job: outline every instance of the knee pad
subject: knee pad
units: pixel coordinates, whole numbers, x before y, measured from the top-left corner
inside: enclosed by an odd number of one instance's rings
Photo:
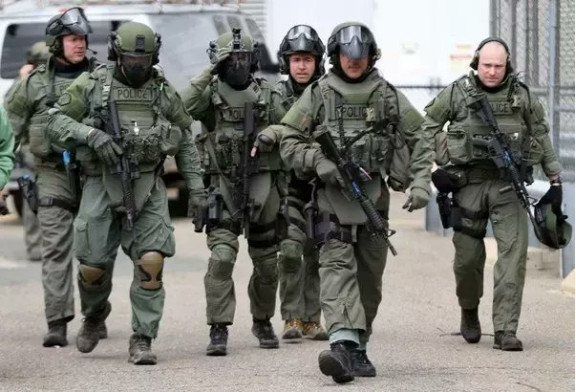
[[[236,258],[236,251],[230,246],[224,244],[220,244],[213,247],[210,259],[209,268],[210,275],[217,280],[226,280],[231,278]]]
[[[266,285],[274,284],[278,279],[278,270],[277,263],[275,259],[267,259],[259,262],[255,262],[255,268],[259,277],[261,282]]]
[[[159,290],[162,286],[162,274],[164,261],[164,257],[161,253],[153,251],[154,252],[147,252],[142,255],[139,260],[135,262],[136,270],[136,276],[140,282],[140,287],[146,290]]]
[[[280,265],[283,271],[290,272],[294,272],[298,270],[301,266],[303,253],[303,246],[299,242],[291,240],[286,240],[281,243],[280,248]]]
[[[86,264],[80,263],[78,270],[78,280],[79,284],[84,288],[88,289],[92,289],[103,286],[107,279],[106,270],[100,267],[92,266]]]

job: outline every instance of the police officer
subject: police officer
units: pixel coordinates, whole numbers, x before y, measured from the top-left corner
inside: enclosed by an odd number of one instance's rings
[[[261,348],[278,348],[279,344],[270,321],[275,311],[275,300],[278,280],[277,263],[277,254],[282,233],[287,225],[287,212],[283,219],[279,219],[281,200],[286,195],[286,181],[277,147],[273,145],[269,151],[260,153],[256,158],[246,156],[244,140],[246,131],[244,127],[246,103],[253,103],[256,110],[254,135],[269,124],[278,123],[285,112],[282,105],[280,95],[266,81],[253,77],[258,65],[258,43],[239,30],[223,34],[210,44],[209,53],[211,64],[202,74],[192,80],[190,85],[183,93],[183,101],[190,115],[201,122],[205,128],[197,139],[197,144],[206,173],[213,210],[218,212],[206,228],[208,246],[211,251],[208,268],[204,280],[207,304],[207,322],[210,326],[210,342],[205,353],[210,356],[227,355],[228,326],[233,324],[236,302],[232,273],[239,248],[238,235],[248,233],[248,250],[254,266],[248,289],[253,320],[252,332],[257,337]],[[245,193],[244,185],[249,186],[249,192]]]
[[[10,173],[14,166],[14,161],[15,159],[13,151],[14,147],[14,136],[8,117],[4,108],[0,108],[0,216],[8,214],[8,210],[5,201],[7,194],[3,192],[3,187],[8,183]]]
[[[52,138],[60,143],[78,145],[78,155],[86,177],[79,213],[74,225],[75,253],[80,262],[78,278],[82,310],[85,318],[76,340],[77,349],[84,353],[91,352],[99,342],[97,327],[110,313],[109,297],[112,287],[112,274],[119,244],[134,263],[134,276],[130,290],[133,333],[129,341],[129,361],[137,365],[156,364],[157,358],[151,349],[151,340],[156,338],[163,311],[165,295],[162,279],[164,259],[175,254],[175,242],[168,210],[167,191],[160,174],[166,155],[175,156],[180,171],[186,181],[192,204],[199,205],[205,202],[205,193],[200,173],[200,167],[190,128],[192,120],[186,113],[179,95],[154,65],[158,63],[161,40],[149,27],[140,23],[130,22],[122,25],[109,35],[109,58],[113,63],[84,74],[75,81],[60,98],[53,111],[49,126]],[[115,118],[117,112],[118,127],[114,128]]]
[[[28,259],[31,261],[41,261],[41,234],[40,227],[37,216],[30,207],[28,202],[24,201],[23,206],[22,217],[24,229],[24,237]],[[19,78],[17,78],[9,89],[5,96],[5,102],[10,101],[9,97],[13,93],[20,82],[27,78],[30,73],[39,66],[46,63],[50,54],[47,45],[43,40],[32,45],[28,50],[26,56],[26,63],[19,69]],[[34,167],[34,155],[30,152],[29,145],[29,137],[28,132],[24,132],[20,139],[20,145],[18,153],[16,155],[16,167],[22,167],[30,174]]]
[[[74,318],[74,295],[72,277],[72,231],[73,219],[78,209],[79,193],[73,186],[76,180],[69,176],[63,164],[63,149],[50,142],[46,135],[47,113],[69,85],[83,72],[90,69],[90,61],[86,56],[88,37],[91,29],[82,9],[74,7],[50,19],[46,28],[46,43],[52,55],[45,64],[39,66],[19,85],[9,98],[6,107],[15,135],[17,145],[21,143],[24,135],[28,132],[30,150],[35,157],[36,178],[39,206],[37,214],[42,236],[42,281],[44,289],[45,311],[49,329],[42,344],[46,347],[67,345],[67,323]],[[105,325],[101,325],[102,333],[106,337]]]
[[[282,338],[291,341],[301,339],[303,335],[314,340],[327,340],[328,335],[320,323],[321,313],[319,295],[318,253],[313,241],[307,241],[305,220],[303,216],[304,206],[309,202],[312,189],[308,181],[298,179],[293,171],[290,176],[288,203],[290,219],[288,238],[281,243],[279,255],[279,289],[282,318],[285,322]],[[284,107],[288,110],[301,95],[306,88],[324,74],[324,57],[325,47],[313,28],[306,25],[298,25],[291,28],[281,42],[278,57],[281,74],[288,74],[288,79],[279,82],[274,86],[282,94]]]
[[[516,335],[519,320],[526,267],[528,240],[527,216],[514,191],[508,190],[509,180],[496,166],[489,150],[478,143],[479,139],[492,139],[494,131],[480,118],[478,102],[485,97],[496,120],[510,147],[523,182],[530,180],[531,167],[540,163],[549,180],[554,194],[561,194],[560,166],[548,136],[549,130],[544,109],[530,92],[529,88],[519,81],[512,68],[508,46],[503,40],[491,36],[480,43],[470,65],[473,71],[455,81],[427,105],[424,128],[439,140],[438,146],[445,145],[445,149],[438,149],[437,160],[452,180],[454,234],[455,258],[453,266],[456,280],[456,293],[461,310],[461,330],[463,338],[469,343],[478,343],[481,337],[481,328],[478,316],[478,308],[483,292],[483,274],[485,259],[484,237],[488,220],[491,221],[495,238],[498,244],[498,259],[494,269],[493,323],[495,332],[494,348],[506,351],[521,351],[524,347]],[[441,132],[443,127],[449,121],[447,132]],[[444,185],[436,184],[439,189]],[[435,178],[441,178],[436,172]]]
[[[383,178],[389,173],[388,183],[393,189],[403,191],[408,183],[408,178],[391,178],[393,173],[409,170],[411,179],[409,197],[404,207],[410,211],[426,206],[430,196],[429,181],[433,155],[431,144],[421,129],[423,118],[407,99],[381,76],[375,66],[380,54],[371,31],[362,23],[350,22],[336,26],[329,39],[327,53],[334,68],[307,89],[282,120],[284,125],[281,143],[281,154],[284,161],[298,176],[318,177],[319,187],[316,193],[318,210],[314,234],[320,249],[320,297],[330,341],[330,350],[323,351],[319,357],[319,369],[339,383],[351,382],[355,376],[373,377],[377,374],[367,355],[366,350],[372,327],[382,296],[382,280],[388,248],[384,235],[375,235],[359,202],[350,195],[351,191],[336,163],[327,158],[328,150],[316,143],[309,143],[310,137],[326,140],[327,135],[335,142],[344,158],[363,181],[354,180],[356,185],[364,187],[363,204],[371,203],[378,212],[371,217],[381,223],[386,235],[389,204],[389,191]],[[404,165],[396,156],[402,151],[411,155]]]

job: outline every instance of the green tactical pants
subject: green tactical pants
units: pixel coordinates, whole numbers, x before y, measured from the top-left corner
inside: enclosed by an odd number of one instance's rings
[[[305,219],[302,214],[304,202],[293,196],[288,196],[290,223],[288,231],[288,238],[281,242],[279,256],[279,291],[281,314],[283,320],[299,319],[305,322],[319,322],[321,313],[319,293],[320,287],[318,252],[312,240],[308,240],[305,231]]]
[[[42,280],[43,286],[46,318],[48,322],[64,319],[70,322],[74,317],[74,290],[72,273],[73,269],[72,259],[73,245],[73,230],[74,212],[73,214],[75,196],[71,192],[67,176],[65,172],[45,167],[38,167],[36,182],[37,182],[38,197],[41,203],[38,209],[37,217],[41,233]],[[65,203],[69,208],[53,205],[45,206],[41,204],[49,204],[49,198],[56,199]]]
[[[83,194],[78,216],[74,224],[75,230],[74,236],[76,255],[80,263],[102,271],[101,277],[92,284],[87,284],[79,273],[78,281],[83,315],[100,314],[112,291],[112,275],[119,245],[135,264],[133,280],[130,289],[130,297],[132,309],[132,328],[134,332],[151,338],[156,338],[163,312],[165,293],[164,288],[161,284],[159,289],[144,289],[145,283],[151,277],[137,265],[141,256],[149,252],[158,252],[165,257],[172,257],[175,252],[175,240],[168,210],[168,203],[166,189],[162,178],[157,178],[148,198],[137,215],[134,226],[135,243],[132,231],[128,229],[125,217],[120,216],[109,208],[110,200],[100,176],[89,176],[83,188]]]
[[[497,244],[498,256],[494,271],[493,319],[494,331],[517,331],[522,299],[526,268],[528,241],[528,230],[527,215],[513,191],[500,193],[501,189],[508,186],[507,182],[500,180],[485,180],[479,183],[470,184],[458,190],[455,196],[456,203],[465,210],[462,220],[462,231],[454,233],[453,240],[455,251],[454,271],[456,282],[456,292],[461,308],[472,309],[477,307],[483,294],[483,277],[486,255],[483,239],[488,219],[490,219]]]
[[[41,251],[42,238],[41,233],[40,226],[37,215],[30,209],[28,202],[24,199],[23,204],[22,220],[24,228],[24,237],[28,260],[34,260],[32,261],[42,260]]]
[[[253,264],[253,272],[249,282],[248,291],[250,302],[250,311],[254,319],[263,320],[273,317],[275,310],[276,295],[278,283],[277,253],[279,249],[276,227],[277,216],[280,205],[280,198],[276,187],[272,187],[258,221],[250,225],[251,236],[248,240],[248,251]],[[232,276],[234,266],[239,248],[238,231],[234,227],[228,211],[224,208],[222,221],[217,227],[209,231],[207,237],[207,244],[211,252],[207,271],[204,280],[207,306],[206,311],[208,325],[219,324],[233,325],[236,303],[234,282]]]

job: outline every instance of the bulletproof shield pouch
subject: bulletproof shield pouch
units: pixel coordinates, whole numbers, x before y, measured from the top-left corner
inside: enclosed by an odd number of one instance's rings
[[[23,198],[26,200],[31,210],[36,214],[38,210],[39,203],[38,198],[37,188],[35,182],[27,175],[18,178],[17,181],[19,187],[22,193]]]
[[[342,225],[365,225],[368,219],[359,202],[354,199],[351,194],[339,187],[327,183],[324,189],[319,190],[318,195],[318,203],[320,212],[329,212],[335,214]],[[370,180],[361,183],[367,197],[375,204],[382,194],[382,185],[380,176],[376,176]]]
[[[46,135],[46,125],[49,119],[49,115],[45,114],[46,115],[36,115],[31,119],[29,128],[30,150],[35,156],[43,158],[48,157],[53,152],[49,138]]]
[[[177,126],[172,125],[168,122],[160,122],[157,126],[159,127],[160,135],[159,148],[163,155],[174,156],[178,152],[182,138],[182,130]]]
[[[272,178],[270,172],[263,172],[250,177],[250,197],[254,202],[254,208],[252,212],[250,221],[254,223],[258,221],[264,206],[269,196],[272,186]],[[223,176],[219,176],[219,187],[222,197],[227,209],[233,216],[239,213],[240,206],[236,206],[234,202],[235,198],[232,193],[236,191],[235,189],[230,189],[229,182]]]
[[[449,162],[448,144],[447,139],[447,133],[443,131],[435,133],[435,160],[436,164],[440,166],[448,164]]]
[[[147,200],[156,182],[157,174],[153,171],[149,171],[147,172],[141,172],[140,177],[131,181],[135,201],[136,211],[140,211]],[[123,196],[122,185],[120,175],[111,174],[109,169],[105,168],[103,172],[103,181],[110,200],[110,206],[115,210],[124,206],[123,201]]]

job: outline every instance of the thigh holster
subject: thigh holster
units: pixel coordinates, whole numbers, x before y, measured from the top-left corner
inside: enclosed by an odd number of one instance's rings
[[[318,247],[322,246],[326,242],[332,239],[335,239],[345,243],[352,243],[352,235],[350,226],[341,225],[336,215],[327,213],[317,214],[315,226],[315,242]]]
[[[454,232],[460,232],[474,238],[483,239],[487,233],[485,228],[480,229],[476,229],[468,226],[464,224],[463,219],[464,218],[474,221],[488,218],[488,213],[481,211],[473,211],[459,206],[453,201],[451,212],[451,222]]]

